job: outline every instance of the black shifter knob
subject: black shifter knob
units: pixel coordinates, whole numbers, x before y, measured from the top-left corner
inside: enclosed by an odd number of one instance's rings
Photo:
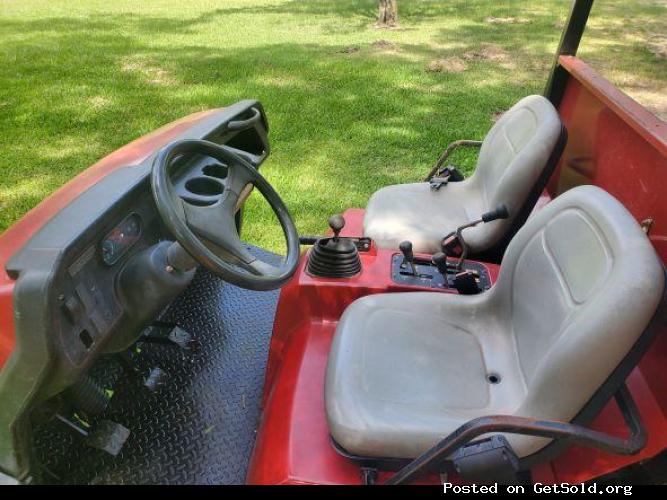
[[[337,240],[341,231],[345,225],[345,220],[342,215],[338,214],[332,216],[328,219],[328,223],[334,234],[334,239]]]
[[[399,243],[399,248],[403,255],[403,261],[400,268],[404,268],[408,267],[409,271],[412,275],[417,276],[417,269],[414,262],[414,256],[412,248],[412,243],[407,240]]]
[[[447,274],[447,258],[446,254],[442,252],[438,252],[432,256],[432,262],[437,268],[440,273],[446,278]]]
[[[414,260],[414,256],[412,248],[412,243],[406,240],[399,244],[399,248],[403,255],[404,259],[404,263],[412,263]]]
[[[493,210],[482,214],[481,218],[482,218],[483,222],[487,223],[499,219],[506,219],[510,216],[507,208],[504,204],[500,204]]]

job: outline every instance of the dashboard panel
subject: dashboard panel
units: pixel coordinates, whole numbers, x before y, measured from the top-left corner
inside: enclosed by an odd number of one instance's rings
[[[57,279],[55,294],[58,302],[57,315],[60,322],[60,339],[69,363],[78,367],[85,361],[89,353],[100,349],[107,350],[106,344],[114,339],[107,338],[115,329],[133,327],[124,317],[126,310],[123,291],[119,287],[119,278],[126,263],[139,252],[169,237],[161,227],[147,183],[143,182],[127,194],[127,199],[100,221],[100,227],[87,238],[83,238],[63,267],[61,279]]]

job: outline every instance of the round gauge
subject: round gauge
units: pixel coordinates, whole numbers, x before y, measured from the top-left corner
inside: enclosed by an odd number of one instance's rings
[[[116,252],[114,243],[108,239],[103,241],[102,246],[102,257],[104,262],[109,265],[113,264],[116,260],[115,256]]]
[[[129,217],[123,231],[125,237],[136,238],[140,233],[140,223],[138,217]]]

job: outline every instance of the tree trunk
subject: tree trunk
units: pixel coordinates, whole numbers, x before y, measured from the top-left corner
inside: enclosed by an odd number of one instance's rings
[[[397,22],[397,0],[379,0],[379,13],[377,23],[378,27],[388,27],[395,26]]]

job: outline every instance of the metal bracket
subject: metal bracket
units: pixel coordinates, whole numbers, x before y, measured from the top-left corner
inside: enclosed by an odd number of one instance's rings
[[[547,420],[539,420],[523,417],[501,415],[480,417],[469,421],[451,433],[433,447],[412,461],[387,480],[385,484],[408,484],[425,472],[435,463],[439,463],[476,438],[489,433],[505,433],[567,440],[568,442],[614,454],[625,455],[634,455],[645,447],[647,440],[647,433],[644,427],[637,407],[625,383],[615,392],[615,398],[630,433],[629,437],[621,438],[574,424]]]
[[[504,484],[519,484],[519,473],[520,467],[519,460],[506,438],[502,435],[498,434],[461,447],[452,457],[452,461],[457,474],[466,481],[481,484],[497,482]]]
[[[102,450],[115,457],[119,454],[128,438],[130,434],[130,430],[118,423],[107,420],[103,420],[97,423],[93,431],[87,436],[86,443],[90,447]]]
[[[654,218],[647,218],[643,220],[640,223],[642,231],[643,230],[645,234],[649,235],[649,234],[654,222]]]
[[[378,470],[376,468],[368,467],[361,467],[360,471],[362,480],[362,484],[367,485],[375,485],[377,481],[378,474]]]
[[[441,176],[439,172],[436,176],[432,177],[429,181],[429,186],[431,191],[438,191],[442,186],[446,186],[450,180],[451,174],[445,168],[445,174],[447,175]]]

